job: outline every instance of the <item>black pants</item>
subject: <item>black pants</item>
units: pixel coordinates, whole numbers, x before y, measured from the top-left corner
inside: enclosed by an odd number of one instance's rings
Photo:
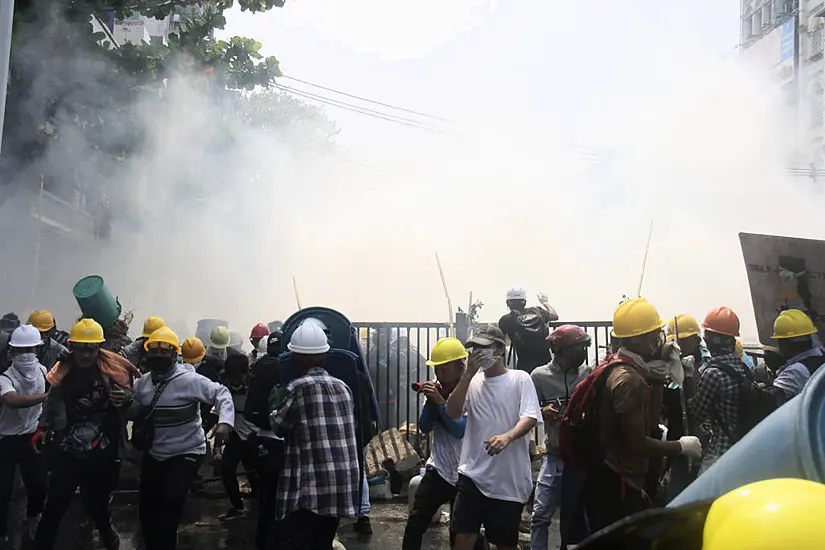
[[[232,430],[224,450],[221,465],[221,478],[231,504],[235,509],[244,510],[244,505],[240,491],[237,475],[238,464],[242,463],[253,491],[257,489],[257,481],[254,467],[258,449],[256,439],[243,440]]]
[[[451,509],[456,496],[456,488],[443,479],[435,470],[428,469],[416,491],[412,509],[409,515],[403,538],[402,550],[421,550],[423,535],[431,524],[433,516],[440,506],[446,503],[450,503]],[[450,541],[452,547],[454,540],[454,533],[450,531]]]
[[[71,502],[75,490],[79,487],[84,506],[99,532],[109,528],[111,524],[109,501],[112,488],[111,483],[117,476],[115,470],[119,470],[120,464],[117,453],[117,446],[113,444],[103,450],[93,452],[89,457],[79,458],[62,451],[56,451],[53,457],[51,478],[44,512],[36,534],[35,547],[39,550],[51,550],[54,545],[60,523]]]
[[[140,480],[139,515],[143,537],[147,550],[175,550],[177,541],[177,532],[183,512],[184,503],[203,459],[203,455],[180,455],[162,461],[154,459],[148,453],[144,455]]]
[[[641,491],[630,486],[613,470],[603,464],[593,472],[589,473],[585,484],[584,493],[587,517],[591,533],[594,533],[620,520],[650,507],[650,503],[646,496]]]
[[[273,548],[277,537],[275,517],[275,511],[278,483],[278,479],[283,468],[285,447],[283,441],[270,438],[258,437],[256,443],[255,470],[259,478],[259,491],[258,518],[256,534],[256,550],[264,550],[272,539]]]
[[[339,518],[319,515],[307,510],[301,510],[291,513],[278,523],[278,531],[279,539],[275,545],[269,545],[271,549],[288,550],[330,550],[332,546],[339,522]]]
[[[15,478],[15,471],[18,466],[27,492],[27,517],[34,517],[42,513],[47,491],[47,464],[44,456],[35,452],[31,444],[32,434],[18,435],[0,437],[0,538],[6,535],[10,502]]]

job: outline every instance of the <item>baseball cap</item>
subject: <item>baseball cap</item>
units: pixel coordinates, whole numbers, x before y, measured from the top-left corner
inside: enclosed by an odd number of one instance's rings
[[[506,338],[504,333],[496,325],[487,325],[476,330],[471,338],[466,342],[465,347],[480,346],[482,347],[491,346],[497,343],[502,345],[506,345]]]

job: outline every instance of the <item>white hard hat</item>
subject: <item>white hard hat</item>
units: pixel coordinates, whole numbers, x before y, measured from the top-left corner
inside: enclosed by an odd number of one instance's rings
[[[316,323],[303,322],[293,333],[287,348],[294,353],[306,355],[315,355],[324,354],[328,352],[330,348],[326,335],[321,327]]]
[[[258,344],[257,349],[257,350],[259,354],[266,354],[267,352],[268,342],[268,338],[261,338]]]
[[[527,300],[527,294],[525,289],[518,287],[514,287],[507,291],[506,300]]]
[[[328,328],[325,323],[324,323],[319,319],[313,317],[309,317],[304,320],[301,324],[301,325],[308,324],[314,324],[318,326],[321,330],[327,332]]]
[[[30,348],[40,346],[43,340],[38,329],[31,325],[22,325],[14,330],[9,341],[9,346],[16,348]]]
[[[244,338],[243,334],[238,331],[230,331],[230,340],[229,347],[231,347],[240,350],[243,346],[244,342]]]

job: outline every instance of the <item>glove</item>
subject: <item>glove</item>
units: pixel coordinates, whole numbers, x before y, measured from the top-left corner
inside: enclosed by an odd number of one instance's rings
[[[702,455],[702,451],[701,444],[698,438],[694,436],[682,436],[679,441],[681,451],[680,454],[689,458],[699,459]]]
[[[685,378],[693,378],[695,375],[695,358],[692,356],[688,356],[681,359],[684,375]]]
[[[547,295],[543,293],[539,293],[537,296],[539,303],[543,305],[549,303],[549,299]]]

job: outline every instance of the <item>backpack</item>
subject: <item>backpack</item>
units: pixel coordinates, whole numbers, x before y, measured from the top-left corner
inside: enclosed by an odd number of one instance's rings
[[[529,350],[540,349],[543,351],[546,349],[549,356],[549,345],[547,341],[550,332],[549,327],[544,318],[535,308],[530,308],[520,313],[514,312],[512,313],[515,323],[514,332],[511,336],[516,350],[523,353]]]
[[[273,389],[279,382],[278,370],[279,366],[278,358],[265,355],[258,360],[252,367],[252,374],[248,390],[245,409],[243,413],[244,418],[263,430],[272,430],[269,421],[270,410],[270,395]]]
[[[628,358],[614,354],[607,357],[604,362],[579,383],[569,400],[559,431],[559,442],[561,454],[564,463],[586,473],[594,470],[602,464],[607,454],[601,437],[598,414],[600,402],[604,395],[604,391],[608,377],[613,368],[621,365],[630,367],[643,375],[642,369]]]
[[[724,432],[734,441],[739,441],[752,429],[784,403],[785,399],[784,393],[781,389],[770,386],[756,379],[750,369],[743,364],[744,376],[737,371],[730,364],[711,362],[707,368],[716,368],[734,379],[739,387],[738,396],[738,419],[735,432],[731,432],[729,427],[716,415],[716,419]]]

